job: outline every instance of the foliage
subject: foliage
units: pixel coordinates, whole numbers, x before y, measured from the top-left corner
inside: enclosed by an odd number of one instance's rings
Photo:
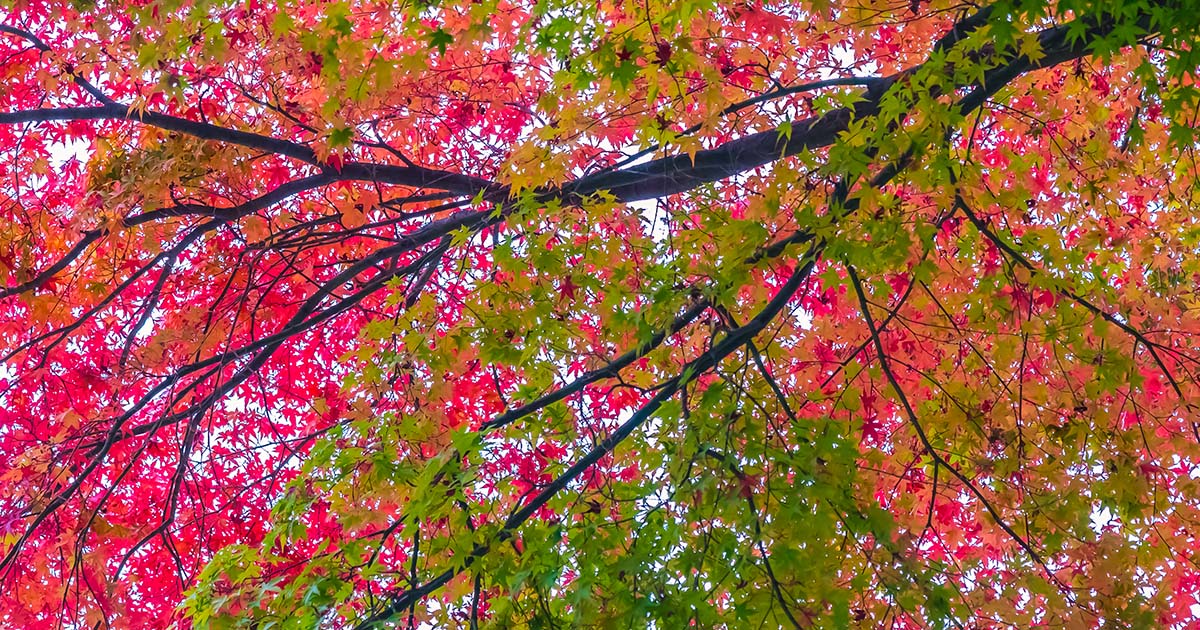
[[[1194,627],[1200,606],[1200,427],[1200,226],[1196,163],[1200,13],[1188,0],[931,1],[499,0],[391,2],[380,0],[0,0],[0,626],[15,628],[608,627],[794,628]]]

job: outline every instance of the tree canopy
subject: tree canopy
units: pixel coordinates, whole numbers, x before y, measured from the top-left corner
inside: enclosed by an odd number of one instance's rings
[[[0,626],[8,628],[687,628],[864,628],[1195,627],[1200,613],[1200,225],[1197,142],[1200,12],[1191,0],[884,0],[415,0],[0,0]]]

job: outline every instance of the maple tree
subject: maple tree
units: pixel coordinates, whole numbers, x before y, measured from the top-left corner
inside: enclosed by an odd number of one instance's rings
[[[477,0],[466,2],[137,0],[0,0],[0,626],[18,628],[307,627],[1195,627],[1200,621],[1200,285],[1197,136],[1200,11],[1186,0],[803,2]]]

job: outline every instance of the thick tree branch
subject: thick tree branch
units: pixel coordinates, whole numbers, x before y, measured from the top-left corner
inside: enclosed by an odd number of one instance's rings
[[[793,123],[791,135],[775,129],[748,136],[696,155],[668,157],[625,170],[598,174],[575,181],[553,195],[568,200],[579,200],[603,190],[626,202],[663,196],[688,190],[704,183],[720,180],[802,151],[832,144],[854,119],[876,114],[887,89],[917,69],[893,76],[877,89],[870,89],[854,107],[839,109],[817,118]],[[763,315],[784,305],[773,300],[754,320],[733,332],[707,353],[689,364],[683,373],[665,382],[656,395],[613,433],[554,480],[520,510],[511,515],[497,536],[503,541],[575,478],[622,442],[696,374],[709,369],[733,351],[728,344],[735,340],[738,348],[752,340],[753,333],[746,335],[744,331],[762,328],[773,315],[762,321]],[[986,98],[1016,78],[1028,72],[1088,55],[1093,40],[1106,31],[1083,17],[1089,37],[1068,39],[1069,24],[1044,30],[1038,35],[1044,56],[1035,62],[1019,55],[985,74],[984,80],[957,104],[960,113],[966,114],[982,105]],[[451,568],[418,588],[407,591],[357,625],[358,630],[375,626],[445,585],[490,549],[489,544],[482,544],[457,567]],[[856,276],[852,276],[879,355],[888,377],[931,456],[946,466],[930,443],[890,369]],[[948,470],[973,491],[1003,529],[1054,579],[1036,551],[1001,519],[995,508],[961,472],[947,466]],[[883,168],[871,181],[873,187],[882,186],[910,163],[912,157],[907,155]],[[814,259],[810,257],[803,274],[811,272]],[[848,188],[842,186],[839,191],[843,204]],[[815,245],[809,253],[818,257],[820,245]],[[843,211],[852,211],[856,204],[847,204]]]
[[[447,191],[465,195],[474,195],[482,191],[494,199],[503,189],[492,182],[476,177],[422,167],[399,166],[357,162],[347,162],[338,169],[331,169],[319,159],[314,151],[305,145],[269,136],[186,119],[170,115],[146,111],[139,112],[125,105],[113,104],[105,106],[45,108],[0,113],[0,124],[17,124],[66,121],[99,120],[131,121],[168,131],[179,132],[199,139],[254,149],[268,153],[292,158],[299,161],[333,171],[336,175],[333,179],[366,181]]]
[[[463,559],[461,565],[448,569],[420,587],[408,590],[394,599],[383,609],[371,615],[357,626],[358,630],[370,628],[404,610],[427,595],[439,589],[489,551],[491,546],[511,538],[519,527],[531,518],[556,495],[636,431],[666,402],[695,378],[711,369],[728,356],[741,348],[778,316],[792,297],[808,279],[822,251],[821,244],[812,245],[804,257],[805,262],[757,315],[744,326],[729,332],[727,336],[699,357],[687,364],[680,374],[663,383],[654,397],[640,408],[624,423],[552,481],[546,485],[520,509],[510,515],[492,541],[479,544],[470,555]]]
[[[785,128],[760,132],[730,141],[716,148],[698,151],[695,155],[678,155],[662,158],[622,170],[588,176],[564,186],[561,193],[565,199],[583,198],[600,191],[607,191],[619,200],[628,202],[661,197],[686,191],[703,184],[722,180],[801,152],[829,146],[847,129],[852,121],[875,115],[888,91],[927,66],[923,65],[883,78],[860,95],[860,100],[852,106],[839,108],[822,115],[792,122]],[[1082,18],[1074,22],[1046,29],[1037,34],[1043,56],[1035,61],[1016,55],[985,74],[977,89],[960,104],[961,111],[968,111],[980,106],[987,95],[1020,75],[1088,55],[1093,41],[1107,33],[1105,27],[1095,25],[1093,20]],[[1073,38],[1068,36],[1078,22],[1086,25],[1087,37]]]

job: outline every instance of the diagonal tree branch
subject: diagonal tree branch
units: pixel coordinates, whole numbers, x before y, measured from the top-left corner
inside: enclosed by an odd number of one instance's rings
[[[869,309],[869,305],[859,277],[852,266],[846,266],[847,270],[857,297],[862,315],[868,327],[878,362],[923,447],[937,465],[946,469],[966,487],[980,502],[999,527],[1030,556],[1033,561],[1040,565],[1048,578],[1059,584],[1057,579],[1041,557],[1028,541],[1017,533],[1004,519],[992,502],[983,495],[978,486],[957,469],[949,464],[933,445],[897,379],[892,369],[890,361],[883,346],[879,331]]]
[[[853,119],[877,114],[884,94],[911,71],[892,77],[882,89],[870,89],[856,106],[837,110],[818,118],[794,123],[792,135],[776,129],[745,137],[694,156],[672,156],[625,170],[588,176],[565,186],[557,196],[566,200],[580,200],[597,191],[607,191],[625,202],[679,193],[707,182],[720,180],[799,152],[831,144]],[[525,522],[561,490],[640,427],[667,400],[699,373],[712,368],[730,353],[752,341],[755,331],[760,330],[775,316],[798,286],[790,285],[802,272],[807,277],[822,249],[819,241],[810,248],[803,272],[797,271],[784,289],[749,323],[736,329],[704,355],[690,363],[681,374],[663,383],[655,396],[607,438],[572,465],[506,521],[497,536],[497,541],[507,540]],[[1072,23],[1046,29],[1037,36],[1045,55],[1036,61],[1017,55],[988,73],[956,106],[963,115],[981,106],[989,96],[1024,73],[1088,55],[1093,41],[1107,32],[1086,17]],[[482,543],[460,563],[417,588],[406,591],[356,626],[357,630],[373,627],[444,586],[489,551],[491,543]],[[1037,552],[1001,519],[997,511],[968,478],[946,464],[930,444],[887,363],[883,367],[930,455],[973,491],[1004,530],[1054,579]],[[870,181],[873,187],[883,186],[911,162],[911,153],[886,166]],[[850,271],[881,362],[886,360],[878,333],[856,275]],[[847,203],[848,186],[842,185],[835,196],[846,206],[842,211],[852,211],[857,204]],[[1076,23],[1084,24],[1089,37],[1068,38],[1069,28]]]
[[[506,541],[515,535],[517,529],[534,515],[555,496],[642,426],[665,403],[695,378],[711,369],[743,346],[766,327],[784,308],[791,298],[808,279],[822,251],[822,245],[816,242],[803,257],[806,261],[758,314],[745,325],[732,331],[716,345],[688,364],[680,374],[669,379],[660,385],[658,393],[639,409],[624,423],[552,481],[544,486],[541,491],[508,517],[492,542],[480,543],[458,566],[448,569],[419,587],[405,591],[381,610],[376,612],[357,625],[358,630],[373,627],[407,608],[427,595],[439,589],[490,551],[492,545]]]

